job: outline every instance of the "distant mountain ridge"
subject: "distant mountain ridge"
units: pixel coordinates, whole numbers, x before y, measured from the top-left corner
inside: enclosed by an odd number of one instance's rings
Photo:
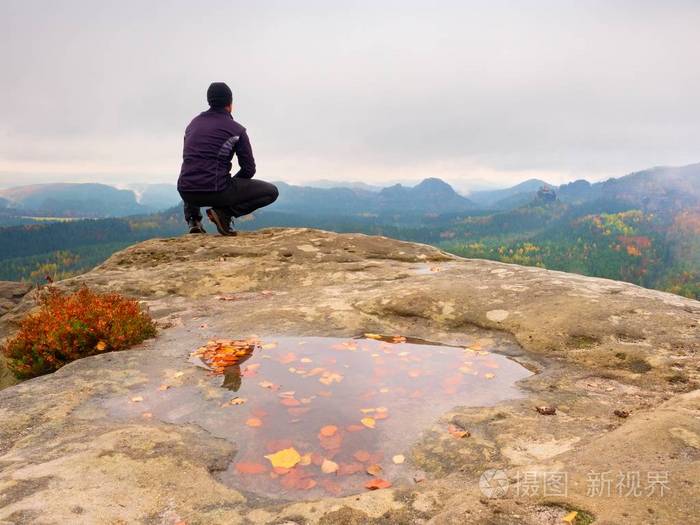
[[[95,217],[124,216],[152,212],[153,210],[138,203],[134,193],[130,190],[118,189],[109,185],[94,183],[51,183],[16,187],[0,190],[0,197],[8,202],[7,206],[22,211],[44,215],[63,217]]]
[[[691,207],[700,201],[700,163],[681,167],[657,167],[594,183],[582,180],[556,186],[539,179],[531,179],[508,188],[476,191],[464,196],[455,191],[449,183],[437,178],[427,178],[413,186],[398,184],[382,188],[361,183],[336,183],[321,181],[326,187],[294,185],[277,181],[281,196],[269,209],[281,212],[311,216],[322,215],[368,216],[386,214],[414,214],[417,220],[424,216],[457,213],[465,214],[512,210],[536,200],[538,190],[543,187],[552,188],[560,202],[579,204],[604,199],[649,210],[677,209]],[[4,223],[1,218],[10,214],[67,217],[117,217],[157,212],[177,205],[180,199],[174,184],[134,184],[121,189],[103,184],[82,184],[57,183],[17,187],[0,190],[0,224]]]
[[[320,188],[290,185],[282,182],[276,182],[280,190],[280,198],[268,209],[277,211],[310,215],[319,214],[352,215],[375,214],[402,212],[413,212],[419,214],[435,214],[459,212],[466,212],[476,209],[476,205],[468,199],[460,195],[447,183],[437,178],[429,178],[412,187],[399,184],[384,188],[377,192],[358,188]]]

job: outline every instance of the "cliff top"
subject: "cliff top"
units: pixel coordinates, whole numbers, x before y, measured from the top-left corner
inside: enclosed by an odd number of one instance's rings
[[[49,523],[357,523],[487,522],[496,518],[504,523],[555,523],[572,508],[593,515],[601,522],[642,522],[654,515],[659,524],[694,520],[699,510],[694,498],[700,478],[700,445],[700,362],[700,302],[623,283],[488,261],[459,259],[431,247],[384,238],[304,229],[270,229],[229,238],[198,236],[151,240],[123,250],[89,273],[57,284],[69,290],[86,284],[98,290],[112,290],[141,299],[162,327],[159,336],[132,350],[82,359],[52,374],[0,391],[0,522]],[[236,456],[237,444],[196,425],[113,415],[106,400],[130,397],[152,386],[153,374],[171,377],[176,370],[185,370],[179,386],[204,389],[200,372],[185,360],[205,339],[259,334],[348,337],[363,333],[398,334],[459,346],[484,329],[512,341],[509,357],[536,373],[518,383],[525,396],[488,407],[455,407],[414,439],[406,461],[425,472],[427,480],[351,497],[295,502],[259,498],[222,483],[222,473]],[[481,473],[497,467],[513,480],[522,472],[566,471],[568,478],[568,495],[553,499],[530,493],[488,500],[478,486]],[[668,472],[670,490],[661,498],[643,499],[614,494],[604,498],[587,492],[588,473],[609,471]],[[0,336],[6,335],[33,304],[30,294],[0,320]],[[450,423],[471,432],[468,438],[457,440],[443,429]],[[534,409],[539,406],[556,406],[556,415],[544,416]],[[201,398],[217,402],[214,390]],[[614,410],[629,412],[629,417],[615,416]]]

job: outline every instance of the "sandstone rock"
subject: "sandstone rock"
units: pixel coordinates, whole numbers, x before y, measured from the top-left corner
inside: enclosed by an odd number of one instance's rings
[[[158,337],[132,350],[79,360],[54,373],[0,391],[0,522],[21,523],[166,523],[177,519],[189,523],[541,523],[544,515],[555,523],[573,509],[607,523],[647,523],[652,515],[656,523],[693,523],[700,512],[697,496],[700,468],[697,444],[700,433],[700,302],[617,282],[488,261],[459,259],[428,246],[356,234],[343,235],[308,229],[270,229],[233,238],[202,236],[150,240],[120,252],[88,274],[57,283],[61,288],[74,289],[85,284],[100,290],[113,290],[141,299],[164,328]],[[99,400],[119,394],[128,400],[133,389],[147,382],[146,370],[156,370],[172,377],[198,342],[203,325],[207,333],[352,336],[364,332],[402,334],[457,345],[479,327],[507,332],[522,347],[512,357],[538,373],[522,383],[528,397],[483,408],[457,408],[419,438],[407,458],[421,473],[421,482],[349,497],[293,503],[252,498],[220,483],[219,474],[236,454],[236,445],[194,426],[167,424],[155,418],[132,420],[111,417]],[[510,493],[505,500],[489,500],[479,487],[480,476],[488,469],[501,469],[512,481],[524,472],[567,472],[568,492],[552,501],[540,492]],[[661,497],[594,496],[586,488],[590,472],[669,473],[669,490]],[[470,430],[470,439],[455,439],[444,430],[451,420]],[[557,417],[538,416],[532,406],[558,406]],[[631,412],[627,419],[610,417],[621,403]],[[9,335],[13,326],[5,315],[0,321],[0,330]],[[32,306],[28,296],[12,312],[24,312]]]
[[[25,295],[30,291],[32,287],[31,283],[8,281],[0,281],[0,316],[2,316],[15,306],[21,299]]]

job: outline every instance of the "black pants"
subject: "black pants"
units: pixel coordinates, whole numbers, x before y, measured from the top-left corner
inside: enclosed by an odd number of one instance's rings
[[[227,189],[217,192],[179,192],[184,202],[184,210],[185,218],[188,222],[193,219],[202,221],[200,206],[211,207],[224,210],[234,217],[238,217],[249,214],[258,209],[273,203],[278,197],[277,187],[270,183],[261,180],[238,178],[232,177]]]

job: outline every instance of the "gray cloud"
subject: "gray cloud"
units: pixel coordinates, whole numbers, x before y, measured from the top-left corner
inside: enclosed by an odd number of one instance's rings
[[[171,181],[177,176],[184,125],[205,106],[204,93],[210,80],[226,80],[234,90],[237,118],[249,129],[263,178],[295,182],[318,178],[371,179],[381,181],[438,175],[455,182],[486,178],[503,184],[537,174],[557,182],[574,178],[612,176],[653,165],[697,162],[700,131],[700,47],[697,40],[700,6],[697,2],[603,1],[572,2],[544,1],[398,2],[286,2],[179,2],[5,1],[0,6],[1,77],[0,82],[0,185],[40,180]]]

